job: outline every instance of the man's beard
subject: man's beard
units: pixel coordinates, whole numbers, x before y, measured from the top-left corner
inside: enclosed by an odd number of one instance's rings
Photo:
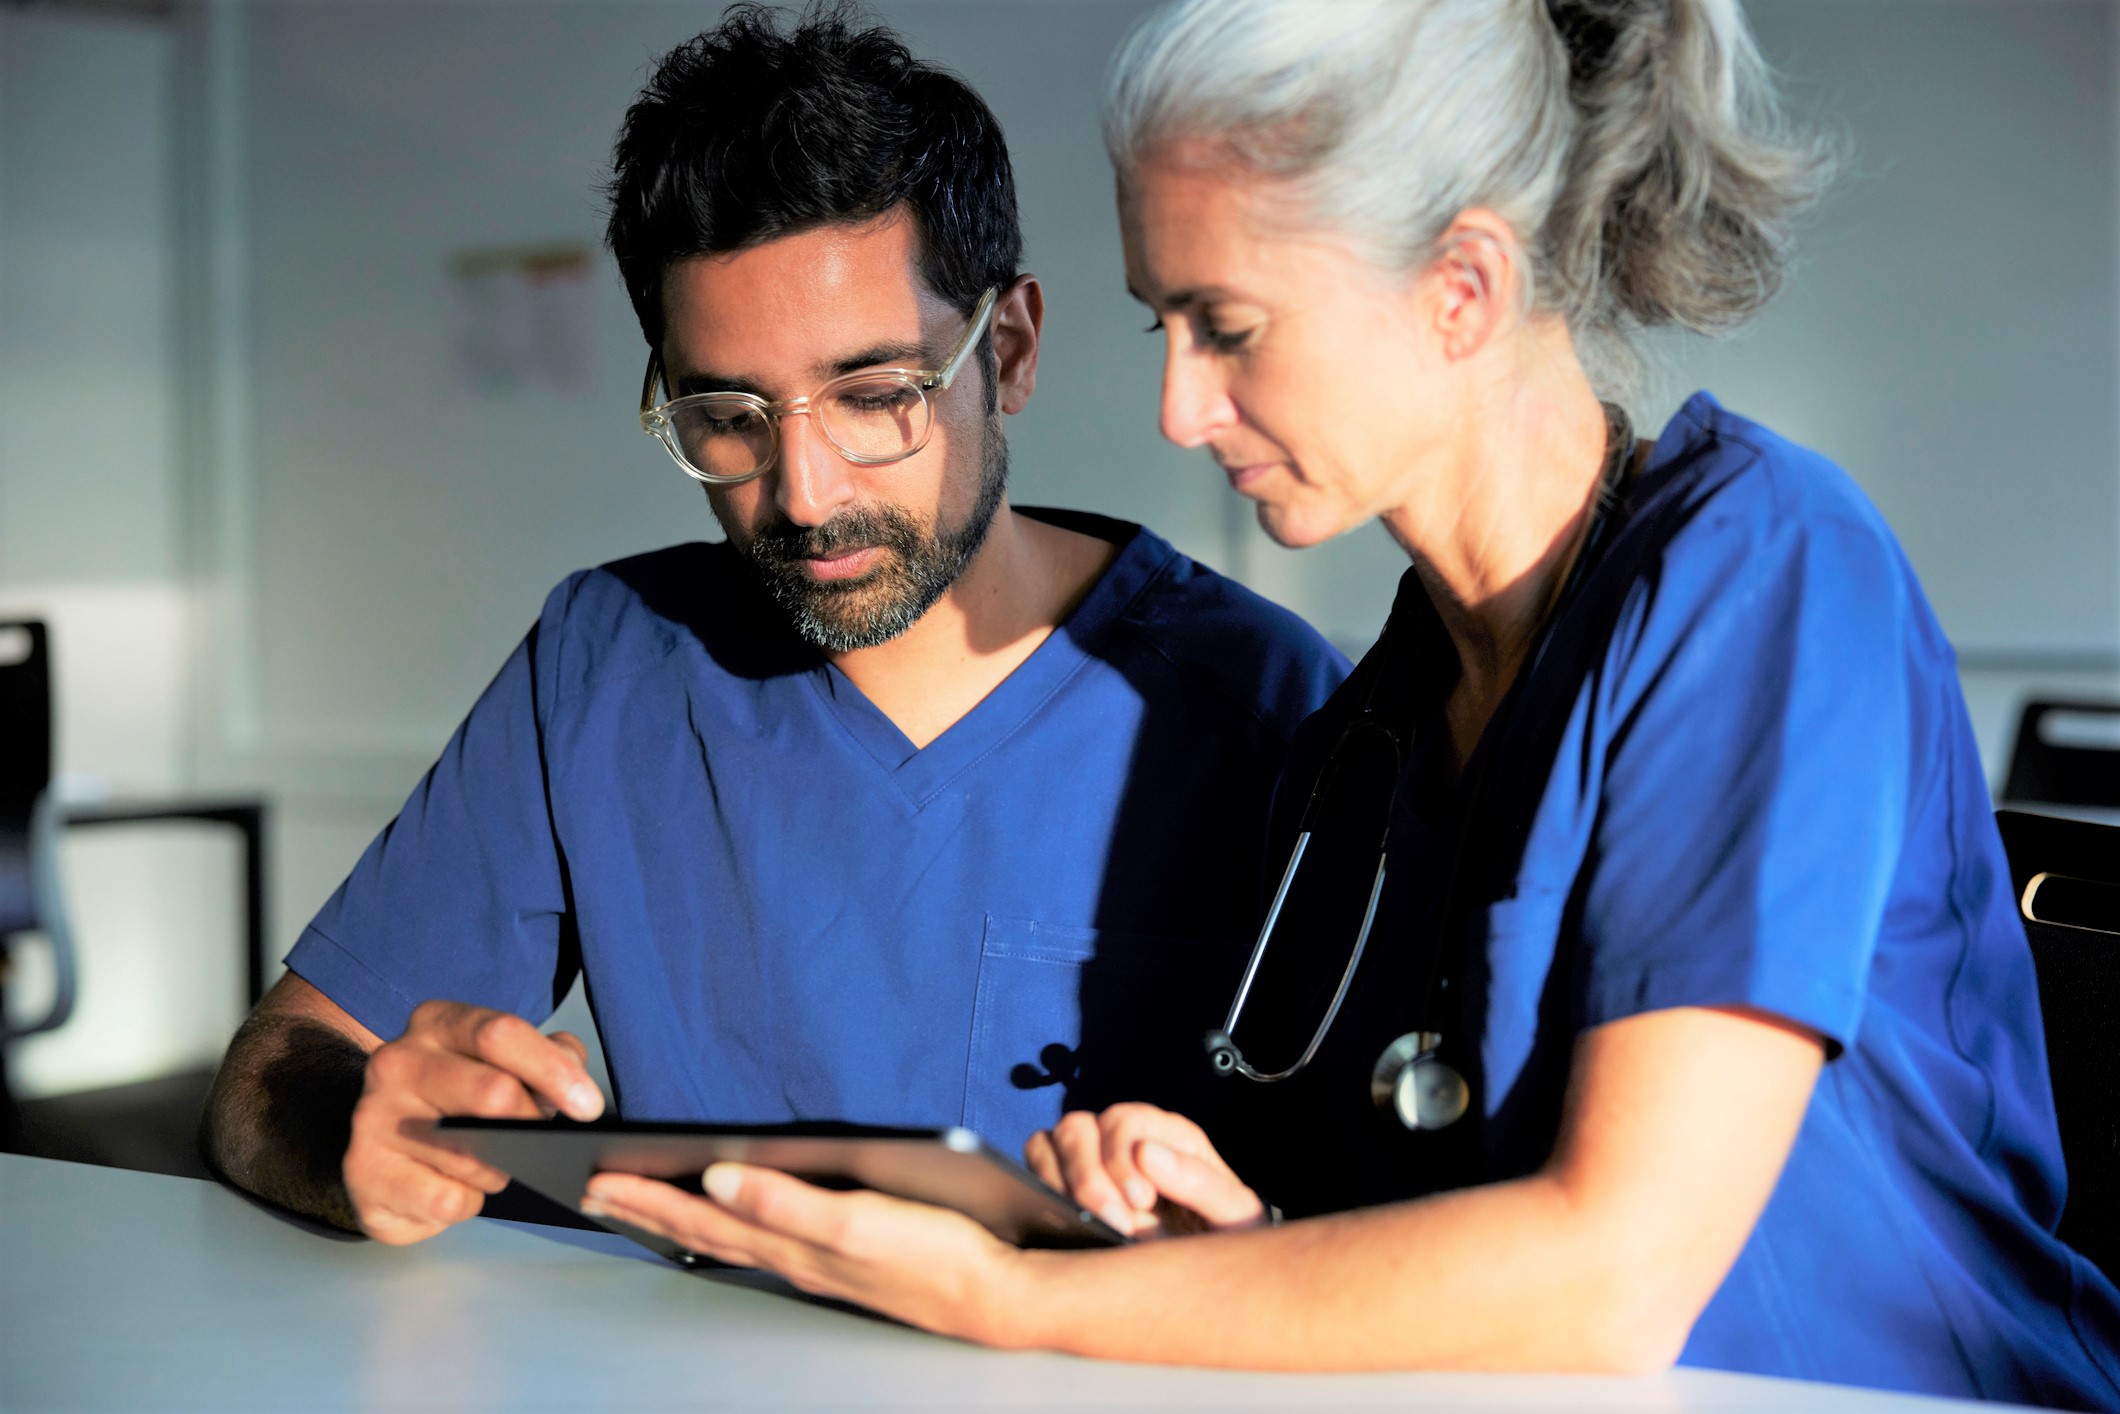
[[[850,509],[814,528],[801,528],[780,520],[747,538],[728,529],[731,543],[748,559],[800,638],[827,652],[848,653],[883,645],[907,631],[956,582],[983,546],[1004,497],[1008,466],[1007,448],[997,417],[989,420],[983,439],[981,481],[974,504],[964,521],[954,528],[924,527],[899,508],[888,505]],[[877,568],[856,580],[817,582],[803,567],[804,558],[834,555],[872,546],[885,551]]]

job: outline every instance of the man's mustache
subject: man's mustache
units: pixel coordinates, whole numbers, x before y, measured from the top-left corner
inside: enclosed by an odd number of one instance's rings
[[[799,559],[829,557],[876,546],[906,551],[919,545],[918,528],[902,514],[865,510],[846,512],[816,527],[802,527],[783,520],[753,533],[749,548],[755,558],[786,564]]]

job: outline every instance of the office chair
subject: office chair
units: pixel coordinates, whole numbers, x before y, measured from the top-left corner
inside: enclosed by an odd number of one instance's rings
[[[2032,700],[2022,710],[2002,799],[2012,802],[2035,802],[2066,806],[2120,808],[2120,703],[2076,701]],[[2052,738],[2050,717],[2104,718],[2113,727],[2114,746],[2059,742]]]
[[[2002,809],[1996,813],[2036,969],[2055,1106],[2068,1179],[2068,1197],[2057,1235],[2114,1279],[2120,1280],[2120,1049],[2111,1044],[2115,1023],[2120,1020],[2120,827]]]
[[[61,821],[51,791],[52,709],[47,632],[42,622],[0,622],[0,1140],[10,1147],[19,1136],[19,1119],[5,1070],[6,1046],[17,1039],[59,1027],[72,1015],[76,991],[76,966],[58,880],[57,836]],[[41,933],[53,955],[54,994],[42,1017],[19,1022],[7,1015],[4,983],[10,948],[19,934]]]

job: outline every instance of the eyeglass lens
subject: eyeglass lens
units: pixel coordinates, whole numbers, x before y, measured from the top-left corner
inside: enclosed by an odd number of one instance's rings
[[[862,462],[886,462],[907,456],[924,445],[930,426],[932,409],[925,395],[913,380],[887,376],[871,376],[838,381],[819,391],[809,410],[826,436],[842,453]],[[698,470],[718,478],[743,477],[764,469],[773,460],[776,438],[771,418],[754,404],[740,398],[707,396],[671,409],[671,429],[680,452]]]

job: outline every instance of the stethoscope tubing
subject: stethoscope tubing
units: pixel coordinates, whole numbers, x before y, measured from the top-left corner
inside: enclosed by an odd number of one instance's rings
[[[1347,996],[1373,928],[1385,880],[1388,860],[1381,857],[1354,947],[1323,1018],[1303,1052],[1292,1065],[1278,1072],[1260,1072],[1238,1055],[1233,1058],[1232,1070],[1246,1079],[1262,1083],[1276,1083],[1290,1078],[1308,1066],[1326,1039]],[[1312,832],[1306,829],[1299,837],[1221,1032],[1232,1034]]]

